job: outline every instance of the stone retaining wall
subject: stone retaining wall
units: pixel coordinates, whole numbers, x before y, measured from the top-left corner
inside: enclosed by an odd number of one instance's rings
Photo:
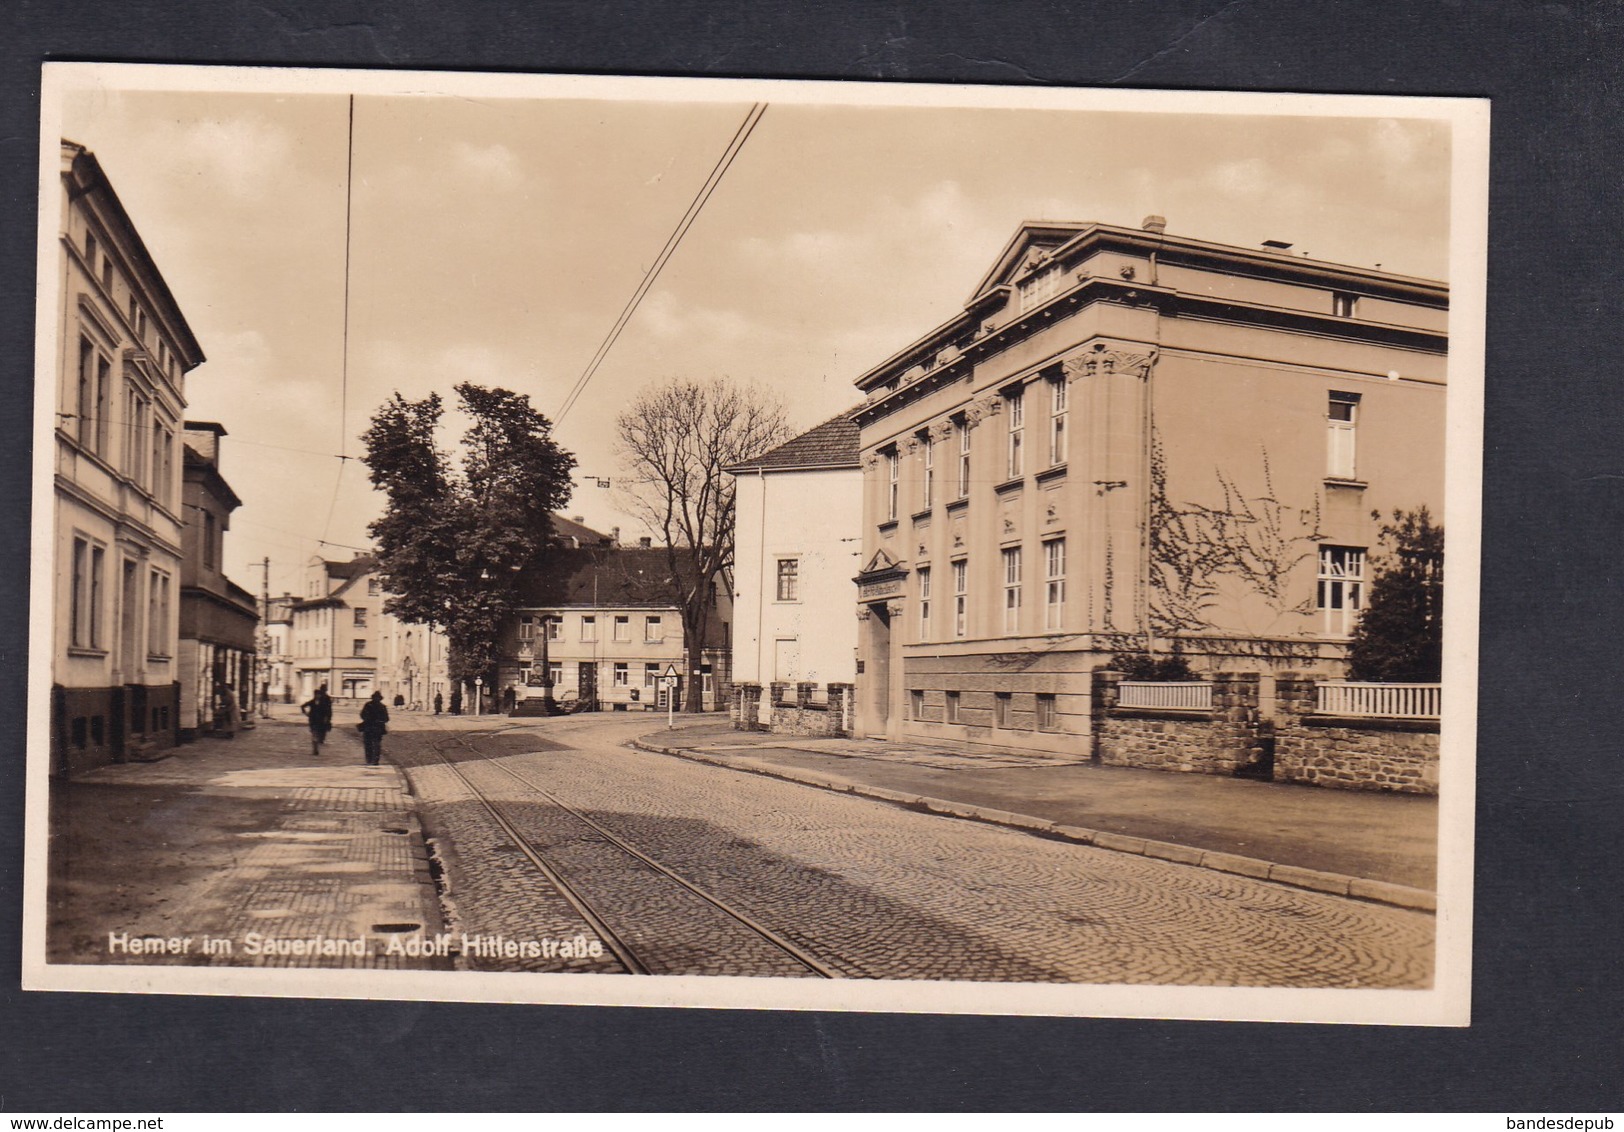
[[[1096,754],[1102,764],[1228,776],[1256,765],[1264,757],[1266,728],[1259,716],[1259,674],[1228,672],[1215,676],[1211,711],[1125,708],[1117,706],[1121,674],[1109,671],[1095,672]]]
[[[1288,672],[1276,678],[1276,697],[1282,725],[1277,728],[1274,768],[1274,779],[1335,788],[1437,794],[1439,769],[1439,729],[1437,721],[1340,717],[1315,714],[1315,679]]]
[[[843,737],[850,735],[855,713],[855,687],[848,683],[830,683],[819,697],[819,684],[808,682],[794,684],[775,682],[764,688],[758,684],[735,684],[729,710],[734,729],[800,735]]]

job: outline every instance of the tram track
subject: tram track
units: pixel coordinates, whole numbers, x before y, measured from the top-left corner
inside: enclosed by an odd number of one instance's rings
[[[774,975],[799,974],[827,978],[845,977],[841,971],[749,913],[670,868],[603,823],[566,802],[545,787],[503,763],[492,760],[461,735],[450,733],[428,745],[440,762],[454,774],[518,852],[598,936],[606,948],[629,974],[681,973],[664,970],[670,966],[649,954],[656,948],[634,939],[638,925],[608,906],[614,902],[588,892],[589,882],[579,874],[604,868],[603,860],[594,861],[591,869],[560,865],[557,855],[522,828],[523,822],[474,780],[467,768],[471,766],[498,773],[522,788],[528,804],[542,803],[554,812],[549,826],[558,838],[566,838],[579,856],[583,846],[602,846],[616,856],[622,870],[629,861],[646,893],[664,886],[669,895],[661,902],[683,901],[715,918],[723,931],[745,936],[777,957],[774,965],[792,969],[770,971]],[[447,752],[452,745],[464,748],[471,756],[457,760]]]

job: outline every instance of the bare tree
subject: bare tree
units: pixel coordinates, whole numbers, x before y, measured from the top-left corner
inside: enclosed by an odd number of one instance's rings
[[[659,537],[667,555],[669,593],[683,620],[687,673],[699,671],[720,583],[731,590],[736,512],[733,478],[723,471],[786,440],[790,433],[780,401],[758,388],[718,379],[705,382],[679,380],[645,392],[617,418],[619,454],[629,473],[622,481],[626,508]],[[701,682],[689,679],[685,711],[702,710]]]

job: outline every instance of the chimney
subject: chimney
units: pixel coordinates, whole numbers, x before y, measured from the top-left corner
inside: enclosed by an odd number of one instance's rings
[[[1262,246],[1272,252],[1283,254],[1291,249],[1293,243],[1272,239],[1262,241]]]
[[[1144,218],[1141,225],[1143,230],[1156,234],[1161,234],[1165,232],[1167,222],[1165,217],[1158,215],[1149,215]]]
[[[620,529],[617,525],[611,528],[610,537],[610,541],[611,545],[619,546],[620,538]]]
[[[571,521],[580,525],[584,525],[584,517],[577,515],[575,516],[571,516]]]
[[[651,536],[641,536],[638,541],[639,548],[646,549],[652,549],[652,540]]]

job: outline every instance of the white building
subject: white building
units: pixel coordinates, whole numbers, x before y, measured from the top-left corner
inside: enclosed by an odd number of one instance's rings
[[[54,610],[52,734],[53,773],[67,774],[174,745],[179,718],[178,640],[183,518],[180,432],[185,408],[184,375],[205,360],[202,351],[152,258],[93,154],[65,140],[61,147],[60,307],[58,328],[55,448]]]
[[[862,474],[859,458],[859,428],[848,411],[755,458],[728,469],[736,478],[734,682],[745,694],[759,697],[758,720],[771,728],[803,730],[804,721],[791,722],[775,701],[794,703],[798,684],[814,684],[813,702],[826,702],[830,685],[853,684],[858,624],[851,610],[854,577],[858,571],[862,512]]]

